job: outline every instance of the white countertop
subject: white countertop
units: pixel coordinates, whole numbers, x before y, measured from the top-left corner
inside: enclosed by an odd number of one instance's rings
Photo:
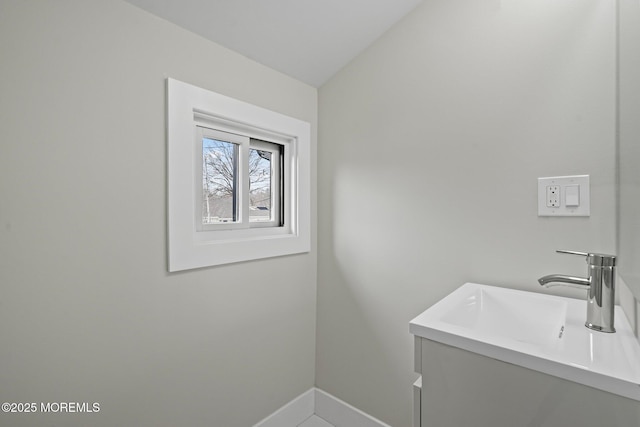
[[[467,283],[438,302],[410,322],[410,332],[414,335],[548,374],[640,401],[640,346],[620,306],[615,306],[615,323],[616,333],[606,333],[590,330],[584,326],[586,315],[586,301],[471,283]]]

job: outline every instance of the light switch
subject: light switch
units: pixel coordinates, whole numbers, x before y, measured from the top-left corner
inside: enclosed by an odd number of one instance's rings
[[[565,205],[568,207],[578,207],[580,204],[580,185],[569,185],[565,187]]]

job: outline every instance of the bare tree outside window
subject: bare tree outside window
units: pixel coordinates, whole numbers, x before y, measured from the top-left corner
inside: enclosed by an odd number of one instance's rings
[[[202,224],[211,224],[233,222],[237,222],[237,177],[238,169],[237,165],[239,148],[237,144],[204,137],[202,142],[203,160],[203,201]],[[271,152],[265,150],[249,149],[249,190],[250,194],[249,215],[250,221],[271,221],[271,184],[272,180],[271,171]]]
[[[202,144],[203,158],[203,207],[202,218],[203,224],[211,224],[225,222],[235,222],[237,218],[235,206],[236,202],[236,193],[238,144],[207,138],[203,138]]]
[[[265,150],[250,149],[249,154],[250,203],[250,221],[271,221],[271,202],[272,198],[271,191],[271,185],[272,181],[271,172],[271,159],[272,153]]]

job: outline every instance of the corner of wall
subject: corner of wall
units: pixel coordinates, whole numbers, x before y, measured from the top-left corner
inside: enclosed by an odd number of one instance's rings
[[[619,302],[636,336],[640,340],[640,321],[639,317],[640,313],[640,301],[636,299],[627,285],[621,277],[618,277],[618,282]]]

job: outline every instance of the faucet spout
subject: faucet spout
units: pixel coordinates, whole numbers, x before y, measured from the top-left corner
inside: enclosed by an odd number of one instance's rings
[[[560,250],[556,252],[585,256],[588,268],[587,278],[555,274],[545,276],[538,279],[539,284],[545,287],[561,285],[587,290],[587,319],[584,325],[591,330],[609,333],[615,332],[614,324],[615,314],[614,306],[615,302],[615,273],[616,256],[596,253],[588,253]]]
[[[544,276],[537,280],[541,285],[547,288],[561,285],[586,290],[590,290],[591,281],[588,279],[580,277],[571,276],[556,274]]]

